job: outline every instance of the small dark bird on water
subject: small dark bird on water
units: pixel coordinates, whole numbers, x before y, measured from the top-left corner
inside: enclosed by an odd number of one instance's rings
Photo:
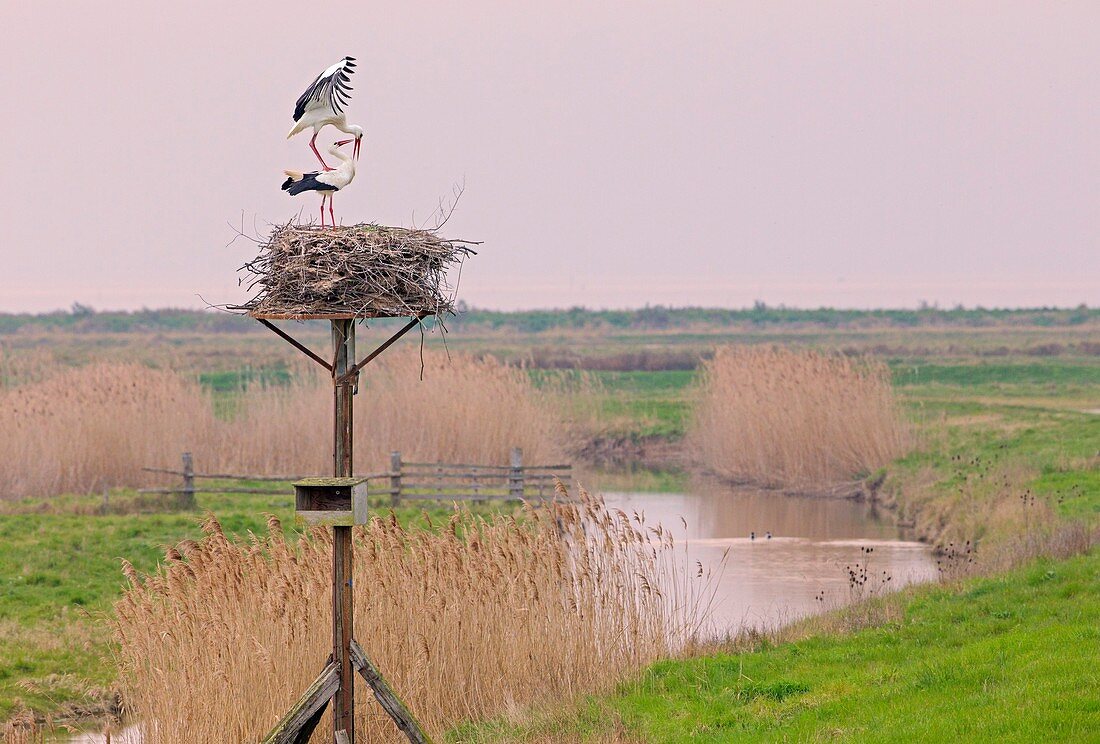
[[[755,531],[751,531],[753,532],[750,532],[750,540],[755,540],[756,538]]]
[[[767,531],[766,534],[766,539],[770,540],[771,538],[772,540],[772,533],[769,531]]]

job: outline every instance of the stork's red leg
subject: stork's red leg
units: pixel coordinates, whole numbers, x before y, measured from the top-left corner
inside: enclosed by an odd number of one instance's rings
[[[333,198],[332,194],[328,194],[328,199],[330,219],[331,226],[335,228],[335,221],[333,211]]]
[[[322,199],[320,209],[320,223],[323,228],[325,224],[324,219],[324,210],[326,195],[322,193]]]
[[[316,146],[316,139],[319,133],[315,130],[314,134],[310,141],[310,146],[326,172],[334,170],[328,166],[323,159]]]

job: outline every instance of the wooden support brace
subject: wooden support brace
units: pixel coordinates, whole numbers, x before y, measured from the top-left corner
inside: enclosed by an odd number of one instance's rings
[[[264,744],[305,744],[320,718],[321,714],[339,686],[339,676],[336,664],[330,662],[299,699],[261,742]]]
[[[297,735],[293,740],[293,744],[309,744],[310,740],[322,717],[331,702],[331,698],[323,704],[306,722],[302,727]]]
[[[377,700],[386,712],[412,744],[431,744],[431,740],[404,703],[396,694],[367,656],[357,641],[352,640],[351,645],[352,662],[371,688]]]
[[[422,313],[412,320],[398,332],[359,362],[355,364],[343,375],[337,381],[343,381],[355,378],[361,370],[364,367],[393,344],[410,330],[420,324],[424,318],[428,316],[428,313]]]
[[[269,321],[263,318],[256,318],[260,323],[271,330],[307,356],[330,372],[333,370],[333,366],[319,356],[307,347],[279,328]]]

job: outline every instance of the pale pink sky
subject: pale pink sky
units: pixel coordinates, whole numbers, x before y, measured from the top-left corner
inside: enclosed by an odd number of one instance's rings
[[[336,199],[337,218],[403,224],[426,219],[438,200],[464,179],[467,191],[446,232],[486,243],[464,270],[461,297],[475,306],[507,308],[572,305],[616,307],[657,303],[741,306],[758,299],[797,306],[909,306],[921,300],[998,306],[1100,302],[1100,2],[682,2],[210,3],[6,3],[0,28],[0,126],[6,151],[0,189],[0,311],[45,310],[80,302],[102,308],[189,306],[242,299],[234,271],[254,250],[225,224],[283,222],[303,207],[313,215],[318,201],[280,192],[281,169],[311,167],[306,137],[285,142],[295,98],[318,72],[347,53],[360,59],[349,118],[368,130],[357,181]]]

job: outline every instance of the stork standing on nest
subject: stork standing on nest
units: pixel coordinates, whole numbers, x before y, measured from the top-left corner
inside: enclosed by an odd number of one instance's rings
[[[354,73],[356,63],[354,58],[346,57],[322,72],[297,100],[293,118],[296,124],[288,134],[287,139],[309,128],[313,129],[310,146],[325,171],[333,170],[325,162],[317,148],[316,141],[319,132],[325,125],[331,125],[345,133],[353,136],[355,144],[353,156],[358,158],[363,129],[359,126],[347,124],[343,108],[350,100],[350,75]]]
[[[358,140],[347,139],[335,143],[328,148],[328,153],[342,161],[338,167],[320,172],[303,173],[290,170],[283,171],[288,177],[282,185],[282,189],[289,192],[292,197],[310,190],[319,193],[322,199],[320,208],[321,226],[325,225],[324,217],[326,199],[328,203],[331,226],[335,227],[332,202],[333,194],[349,185],[355,177],[355,159],[340,150],[342,146],[355,142],[358,150]]]

